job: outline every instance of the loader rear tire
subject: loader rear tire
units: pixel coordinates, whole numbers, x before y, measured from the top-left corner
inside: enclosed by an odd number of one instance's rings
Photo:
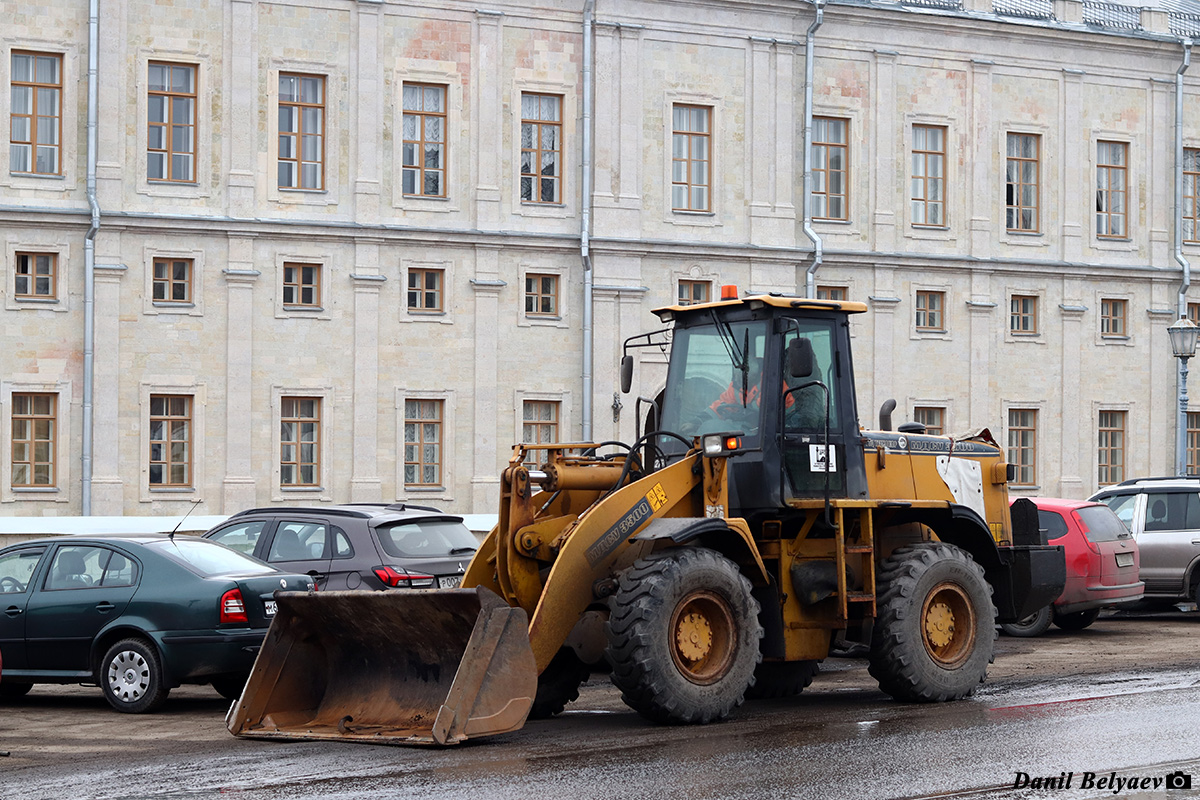
[[[529,719],[546,719],[561,713],[567,704],[578,698],[580,685],[589,677],[591,670],[590,666],[582,662],[571,647],[565,647],[560,649],[538,678],[537,692],[529,715]]]
[[[878,609],[872,640],[869,670],[882,690],[899,700],[909,702],[941,702],[970,696],[985,678],[987,667],[992,659],[996,635],[991,590],[980,567],[968,553],[958,547],[940,542],[925,542],[897,549],[878,569]]]
[[[622,692],[622,700],[646,719],[663,724],[707,724],[724,718],[742,703],[761,659],[759,605],[751,593],[752,586],[734,563],[713,550],[699,547],[679,547],[657,552],[639,560],[621,574],[606,628],[612,681]]]
[[[793,697],[798,695],[810,685],[819,671],[819,661],[813,660],[787,662],[773,661],[762,661],[755,670],[755,682],[746,692],[747,699],[771,699]]]

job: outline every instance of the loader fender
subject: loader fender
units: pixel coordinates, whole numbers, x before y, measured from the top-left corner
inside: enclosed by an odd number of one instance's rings
[[[655,519],[632,539],[636,541],[648,541],[667,540],[679,545],[690,543],[699,544],[719,552],[740,565],[743,571],[755,586],[766,586],[769,582],[769,575],[747,524],[740,518],[675,518]]]

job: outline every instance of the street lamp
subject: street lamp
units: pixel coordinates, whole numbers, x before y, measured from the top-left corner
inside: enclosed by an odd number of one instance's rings
[[[1182,317],[1168,328],[1168,332],[1174,357],[1180,360],[1178,409],[1176,431],[1176,475],[1182,477],[1187,475],[1187,409],[1188,403],[1187,390],[1188,360],[1195,355],[1200,328],[1188,318]]]

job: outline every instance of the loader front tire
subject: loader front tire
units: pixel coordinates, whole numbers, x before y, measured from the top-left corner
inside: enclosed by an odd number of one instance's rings
[[[569,647],[562,647],[539,676],[537,691],[529,715],[529,719],[546,719],[561,713],[567,704],[578,698],[580,685],[590,676],[591,667],[580,660],[573,649]]]
[[[958,699],[971,695],[986,676],[987,665],[992,661],[995,637],[995,613],[990,590],[982,569],[965,550],[942,542],[925,542],[897,549],[878,569],[878,609],[872,638],[869,671],[883,691],[904,702],[940,702]]]
[[[751,595],[751,585],[734,563],[713,550],[696,546],[663,550],[639,560],[621,574],[607,625],[608,643],[607,656],[612,666],[611,680],[622,692],[622,700],[646,719],[663,724],[705,724],[725,718],[742,702],[761,657],[759,645],[762,635],[758,603]]]

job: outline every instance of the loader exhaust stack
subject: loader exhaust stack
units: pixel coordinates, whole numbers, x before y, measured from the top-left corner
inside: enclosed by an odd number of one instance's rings
[[[464,740],[520,729],[530,711],[537,688],[537,670],[528,635],[528,619],[524,610],[511,607],[487,588],[366,592],[277,593],[278,611],[241,697],[231,708],[225,724],[236,736],[293,739],[319,739],[390,744],[452,745]]]

